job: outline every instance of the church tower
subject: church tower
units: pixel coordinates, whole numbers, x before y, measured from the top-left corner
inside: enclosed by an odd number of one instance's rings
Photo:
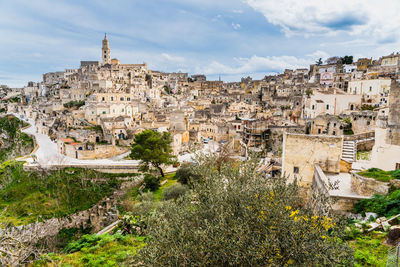
[[[106,33],[105,36],[102,42],[102,61],[103,65],[106,64],[110,64],[111,62],[110,57],[110,53],[109,42],[106,37]]]

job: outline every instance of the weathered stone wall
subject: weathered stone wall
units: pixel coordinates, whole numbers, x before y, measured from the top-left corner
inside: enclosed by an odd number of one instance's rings
[[[352,212],[354,208],[354,205],[360,200],[353,198],[337,197],[333,197],[332,200],[332,209],[337,212]]]
[[[311,188],[312,181],[314,173],[314,164],[318,164],[324,172],[340,173],[340,161],[342,150],[342,137],[326,136],[307,135],[286,133],[284,136],[283,146],[282,165],[283,174],[288,176],[291,180],[297,177],[301,180],[299,185],[309,188]]]
[[[373,178],[369,178],[361,176],[353,172],[351,172],[351,190],[356,193],[363,196],[372,196],[375,194],[380,194],[384,195],[388,194],[390,186],[389,187],[390,182],[382,182],[377,180]]]
[[[364,111],[360,112],[353,112],[350,116],[352,125],[352,129],[354,133],[355,134],[359,134],[373,131],[376,125],[377,112],[371,111]]]
[[[346,160],[341,159],[340,162],[340,172],[347,173],[349,173],[352,168],[352,163],[350,162],[344,161]]]
[[[386,139],[386,142],[389,144],[396,145],[400,146],[400,85],[397,81],[393,80],[392,81],[389,102],[388,128]]]
[[[368,140],[368,141],[357,143],[357,151],[371,151],[375,143],[375,140]]]

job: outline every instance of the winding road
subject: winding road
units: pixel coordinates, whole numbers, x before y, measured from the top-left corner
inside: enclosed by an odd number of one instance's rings
[[[27,165],[39,165],[43,167],[60,166],[68,167],[69,166],[93,166],[94,169],[97,166],[127,166],[131,167],[139,165],[140,161],[136,160],[123,160],[130,153],[128,152],[108,159],[86,160],[82,160],[68,157],[58,152],[56,143],[51,140],[48,135],[43,134],[36,132],[35,122],[30,118],[25,117],[21,114],[17,114],[13,113],[12,115],[24,120],[30,124],[30,127],[23,129],[22,132],[29,134],[35,137],[38,148],[35,153],[38,162],[34,162],[30,156],[26,158]],[[217,142],[210,141],[209,144],[204,144],[202,151],[205,153],[215,152],[217,150],[218,146]],[[181,162],[191,161],[195,154],[186,154],[178,156],[178,161]]]

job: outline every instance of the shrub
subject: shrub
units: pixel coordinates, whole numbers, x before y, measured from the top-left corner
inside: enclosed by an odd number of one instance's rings
[[[400,169],[392,171],[391,170],[391,175],[397,179],[400,179]]]
[[[367,199],[361,200],[354,206],[355,212],[359,213],[372,212],[376,213],[381,216],[389,217],[400,213],[400,189],[392,192],[389,195],[385,196],[377,194],[372,197],[371,199]]]
[[[147,230],[145,234],[152,237],[140,252],[137,262],[144,266],[283,266],[287,265],[298,266],[351,266],[353,262],[353,253],[346,243],[342,241],[344,229],[335,223],[333,219],[314,212],[311,208],[305,207],[296,182],[288,183],[286,179],[269,179],[257,171],[258,161],[242,162],[223,162],[218,171],[215,157],[205,157],[197,160],[199,164],[195,172],[203,174],[201,181],[194,183],[191,191],[174,201],[163,202],[162,207],[158,209],[147,218]]]
[[[145,188],[151,191],[153,191],[157,190],[160,186],[160,181],[159,177],[153,176],[155,175],[147,174],[146,174],[144,178]]]
[[[164,200],[169,200],[171,199],[175,200],[186,193],[187,191],[187,187],[179,183],[173,185],[172,186],[165,189],[164,188],[163,197]]]
[[[154,202],[154,196],[152,192],[148,192],[142,194],[137,197],[138,202],[133,205],[132,210],[132,214],[134,215],[141,216],[145,216],[149,215],[151,211],[152,211],[158,206],[158,202]]]
[[[190,184],[192,182],[196,182],[194,181],[199,180],[200,176],[194,173],[190,167],[191,166],[183,166],[177,170],[175,176],[178,181],[179,182],[184,185]]]

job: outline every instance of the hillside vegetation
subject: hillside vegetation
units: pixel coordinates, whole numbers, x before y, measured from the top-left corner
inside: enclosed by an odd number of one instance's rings
[[[110,174],[105,174],[90,170],[68,168],[60,170],[45,173],[31,172],[25,172],[22,168],[22,163],[7,161],[0,166],[0,211],[4,210],[1,220],[6,220],[15,225],[29,224],[38,220],[48,219],[54,217],[60,217],[90,208],[104,197],[110,194],[119,187],[120,182]]]
[[[13,116],[5,116],[0,118],[0,163],[23,155],[29,154],[33,150],[34,146],[34,140],[30,136],[26,134],[21,132],[20,129],[29,125]]]

